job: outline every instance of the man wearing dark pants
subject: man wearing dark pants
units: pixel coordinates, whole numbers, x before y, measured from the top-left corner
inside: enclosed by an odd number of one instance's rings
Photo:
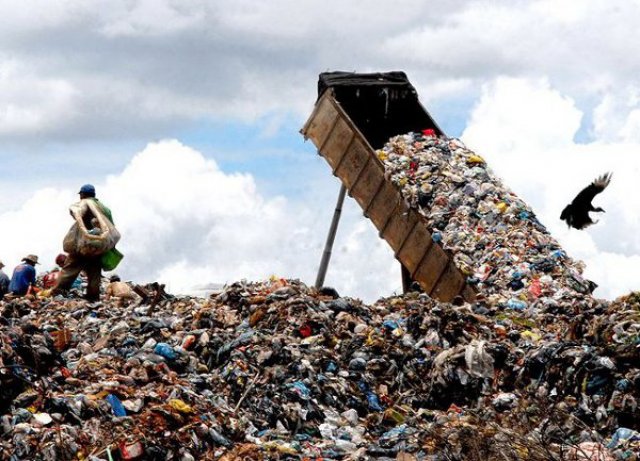
[[[99,300],[100,292],[101,275],[102,265],[101,256],[84,256],[70,252],[63,266],[56,285],[52,291],[52,295],[60,294],[72,287],[74,281],[83,270],[86,275],[88,284],[85,299],[92,302]],[[107,207],[102,204],[95,198],[96,194],[94,186],[87,184],[81,187],[79,194],[81,200],[86,199],[90,199],[94,201],[103,215],[113,223],[111,212]],[[85,226],[89,229],[93,227],[92,221],[94,217],[92,213],[85,211],[82,217]]]
[[[102,268],[101,257],[86,257],[70,254],[67,258],[66,262],[59,275],[56,287],[52,291],[52,295],[56,295],[68,290],[81,272],[84,271],[87,277],[87,287],[85,299],[92,302],[99,300],[100,293],[101,271]]]

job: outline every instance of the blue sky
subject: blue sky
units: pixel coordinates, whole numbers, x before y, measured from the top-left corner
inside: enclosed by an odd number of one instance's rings
[[[334,70],[367,72],[405,70],[426,108],[448,135],[461,136],[468,146],[482,154],[509,186],[526,199],[569,252],[586,263],[586,273],[601,285],[600,294],[610,297],[637,286],[634,271],[640,257],[640,237],[636,239],[638,219],[627,211],[640,205],[633,192],[640,163],[635,157],[640,140],[640,63],[634,59],[640,21],[640,6],[635,2],[594,0],[589,2],[456,0],[424,2],[418,0],[338,2],[237,0],[233,1],[98,0],[94,2],[27,0],[19,5],[0,1],[0,223],[7,243],[0,245],[0,258],[10,267],[22,254],[37,251],[51,261],[69,224],[66,208],[83,182],[95,183],[127,232],[122,243],[128,254],[121,274],[140,281],[160,279],[181,290],[193,285],[280,274],[312,282],[339,186],[311,143],[305,143],[299,132],[314,106],[319,72]],[[353,201],[347,201],[328,281],[353,295],[370,299],[399,290],[398,263]],[[601,199],[607,215],[587,233],[568,232],[556,218],[567,201],[594,177],[608,170],[614,171],[613,183]]]
[[[128,140],[90,140],[71,143],[53,141],[4,147],[3,152],[5,168],[13,173],[11,179],[36,187],[44,184],[43,179],[50,185],[70,187],[78,183],[96,181],[108,175],[116,174],[123,170],[135,154],[144,148],[147,143],[164,139],[177,139],[201,152],[204,156],[215,160],[223,171],[251,173],[266,194],[292,196],[307,194],[308,184],[324,179],[329,174],[325,163],[316,154],[316,150],[311,142],[306,142],[299,132],[307,118],[298,114],[266,114],[260,119],[248,122],[241,120],[197,120],[186,126],[175,127],[157,138],[137,137],[133,132]],[[472,100],[454,101],[438,102],[429,110],[446,133],[452,136],[460,136],[473,104]],[[285,178],[296,178],[295,181],[281,181]],[[313,88],[316,82],[311,80],[308,85]]]

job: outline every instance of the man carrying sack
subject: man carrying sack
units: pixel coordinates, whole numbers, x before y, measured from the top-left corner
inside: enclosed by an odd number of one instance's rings
[[[51,293],[54,296],[62,293],[69,289],[82,270],[86,273],[88,285],[85,299],[91,302],[98,301],[100,293],[101,271],[106,264],[108,270],[114,269],[114,257],[119,262],[121,255],[114,248],[120,238],[120,234],[114,226],[111,211],[97,199],[94,185],[87,184],[82,186],[79,192],[80,201],[70,206],[70,212],[75,222],[65,237],[63,244],[64,251],[68,253],[67,257],[56,284]]]

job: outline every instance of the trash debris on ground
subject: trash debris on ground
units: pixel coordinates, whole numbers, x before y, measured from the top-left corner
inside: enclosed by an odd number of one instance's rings
[[[1,428],[0,449],[3,459],[207,459],[249,456],[253,459],[293,458],[356,459],[469,459],[471,449],[485,460],[500,452],[503,459],[552,459],[563,452],[570,459],[634,459],[640,451],[638,400],[640,396],[640,360],[638,328],[640,296],[631,295],[609,304],[595,300],[583,310],[542,309],[525,313],[497,304],[449,305],[417,293],[382,299],[370,306],[352,298],[327,296],[297,281],[276,279],[267,282],[235,282],[213,298],[167,297],[148,315],[149,304],[122,305],[115,300],[90,304],[81,299],[21,298],[2,304],[0,395]]]

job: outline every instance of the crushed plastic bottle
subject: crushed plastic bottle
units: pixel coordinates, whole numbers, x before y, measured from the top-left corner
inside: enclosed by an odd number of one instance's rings
[[[104,399],[110,404],[113,414],[117,417],[123,417],[127,415],[126,411],[124,407],[118,397],[113,394],[108,394]]]
[[[154,353],[155,353],[169,360],[175,360],[177,356],[176,352],[172,346],[166,343],[157,343],[154,348]]]

